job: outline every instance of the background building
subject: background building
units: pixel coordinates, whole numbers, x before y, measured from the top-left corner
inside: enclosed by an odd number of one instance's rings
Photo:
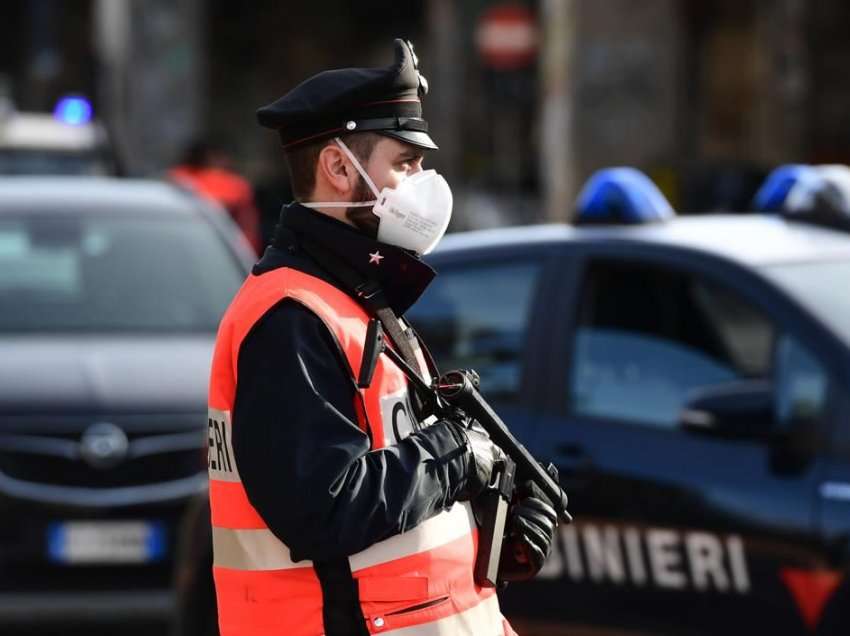
[[[254,108],[276,98],[306,76],[332,66],[385,64],[392,36],[413,39],[433,88],[426,109],[442,151],[428,161],[448,176],[466,213],[457,225],[488,225],[568,218],[577,188],[590,173],[603,166],[629,164],[648,171],[680,209],[693,212],[745,208],[759,179],[774,165],[790,161],[850,162],[850,89],[842,79],[850,54],[846,31],[850,7],[840,0],[705,0],[698,3],[681,0],[516,0],[439,0],[284,3],[267,0],[236,4],[225,0],[92,0],[69,3],[52,0],[8,1],[0,31],[0,70],[20,109],[49,110],[60,95],[74,91],[92,96],[96,111],[108,125],[128,173],[157,174],[173,162],[187,142],[203,134],[231,147],[237,166],[254,181],[272,224],[276,206],[288,197],[277,139],[255,125]],[[508,63],[487,51],[488,46],[515,54]]]

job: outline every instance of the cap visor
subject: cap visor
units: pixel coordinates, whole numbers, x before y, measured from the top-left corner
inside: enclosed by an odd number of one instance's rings
[[[391,137],[403,142],[428,149],[439,149],[436,144],[427,133],[419,131],[399,130],[382,130],[377,132],[383,135]]]

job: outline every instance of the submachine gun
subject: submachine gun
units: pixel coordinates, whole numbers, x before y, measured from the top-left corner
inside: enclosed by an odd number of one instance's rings
[[[543,467],[515,437],[478,391],[478,375],[473,371],[458,370],[445,373],[432,384],[426,383],[394,349],[386,345],[381,322],[373,318],[368,326],[358,383],[361,389],[370,385],[379,356],[383,353],[404,373],[423,401],[430,404],[437,416],[453,417],[459,411],[479,424],[489,435],[491,439],[504,453],[506,458],[495,465],[490,483],[476,501],[476,511],[479,523],[479,543],[474,575],[477,584],[483,587],[496,587],[502,543],[509,505],[513,495],[515,480],[532,482],[549,500],[561,520],[568,523],[573,519],[567,510],[568,498],[550,471]]]

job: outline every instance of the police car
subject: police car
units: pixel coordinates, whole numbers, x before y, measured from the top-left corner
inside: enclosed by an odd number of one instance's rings
[[[0,96],[0,175],[75,175],[86,176],[115,174],[118,166],[104,127],[92,117],[92,107],[88,100],[78,95],[67,95],[56,103],[53,113],[20,112],[16,110],[10,99]]]
[[[850,235],[771,215],[678,217],[644,176],[625,168],[595,176],[578,201],[584,213],[580,226],[551,225],[449,234],[428,259],[440,274],[407,316],[431,349],[441,369],[474,368],[481,374],[481,390],[536,458],[557,464],[576,522],[562,527],[552,555],[535,581],[511,585],[500,594],[504,612],[523,636],[565,634],[850,634],[850,580],[846,580],[850,544]],[[187,521],[187,551],[177,570],[183,634],[214,633],[208,517],[201,506]],[[629,216],[634,209],[651,210],[650,218]]]
[[[576,522],[562,527],[555,551],[536,581],[511,586],[501,594],[503,607],[521,634],[556,634],[559,625],[605,626],[627,634],[850,634],[850,580],[846,579],[850,552],[850,236],[768,215],[675,218],[662,206],[651,222],[583,227],[545,226],[478,231],[447,236],[430,259],[440,275],[408,315],[443,369],[472,367],[480,372],[482,392],[536,457],[557,464]],[[596,199],[610,196],[596,187]],[[593,221],[594,203],[585,201]]]

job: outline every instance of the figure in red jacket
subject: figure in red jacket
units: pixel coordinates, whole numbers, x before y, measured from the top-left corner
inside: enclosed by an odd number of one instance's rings
[[[260,215],[254,201],[253,189],[248,181],[233,171],[227,153],[219,147],[210,143],[198,140],[189,145],[180,164],[168,171],[171,178],[193,189],[199,194],[220,204],[230,215],[234,222],[238,225],[247,241],[257,254],[261,253],[263,242],[260,230]]]

